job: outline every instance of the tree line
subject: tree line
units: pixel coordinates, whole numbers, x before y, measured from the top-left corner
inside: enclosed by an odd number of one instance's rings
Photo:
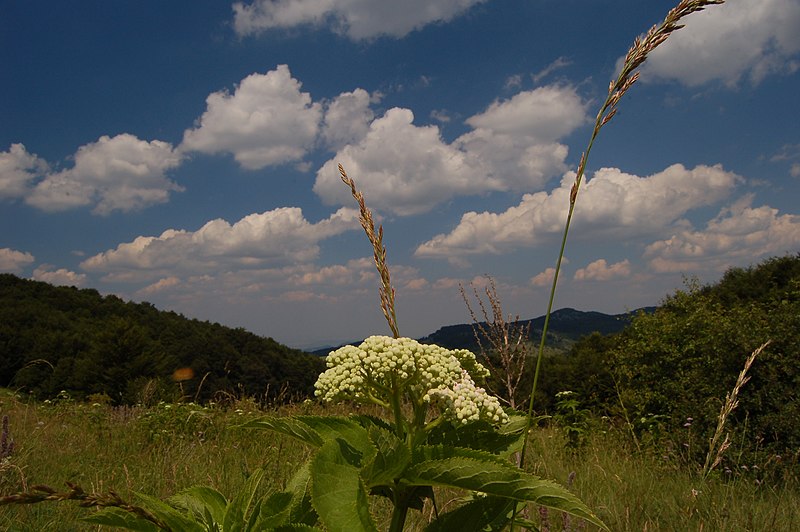
[[[572,390],[586,409],[611,419],[624,420],[640,439],[654,437],[662,430],[685,441],[690,433],[699,443],[697,452],[707,452],[708,440],[715,430],[721,407],[734,386],[748,356],[766,341],[772,342],[755,360],[747,375],[749,379],[738,393],[738,406],[728,418],[731,440],[743,449],[797,464],[800,445],[800,280],[800,254],[769,258],[756,266],[729,269],[717,283],[702,285],[695,279],[687,279],[684,288],[666,297],[654,312],[636,314],[624,331],[611,335],[594,334],[581,338],[566,355],[547,358],[543,368],[540,404],[552,408],[555,394],[563,390]]]
[[[152,304],[127,302],[113,295],[103,296],[93,289],[57,286],[19,278],[11,274],[0,274],[0,384],[40,398],[53,398],[63,390],[77,398],[105,396],[115,404],[127,404],[150,400],[187,399],[205,401],[223,396],[250,396],[266,400],[304,397],[313,393],[313,384],[325,365],[322,359],[244,330],[187,318],[174,312],[157,310]]]

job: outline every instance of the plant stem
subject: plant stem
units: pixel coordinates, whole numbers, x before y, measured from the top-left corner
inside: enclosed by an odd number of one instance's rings
[[[404,489],[396,486],[393,492],[394,495],[393,500],[394,506],[390,525],[389,532],[402,532],[406,521],[408,510],[409,493],[408,489]]]
[[[638,79],[639,73],[636,69],[648,58],[649,53],[665,41],[676,30],[683,27],[677,23],[684,17],[694,12],[702,10],[709,5],[722,3],[726,0],[681,0],[678,5],[669,12],[662,23],[653,27],[642,37],[637,37],[628,52],[621,70],[616,79],[610,83],[607,96],[596,116],[594,127],[586,149],[582,155],[570,193],[568,212],[552,283],[537,359],[529,402],[526,429],[518,467],[523,468],[528,442],[528,437],[532,424],[534,399],[539,377],[548,327],[567,239],[579,190],[584,176],[589,154],[602,127],[611,120],[616,113],[618,104],[622,97]],[[518,508],[515,504],[514,518]],[[511,531],[514,527],[512,518]]]

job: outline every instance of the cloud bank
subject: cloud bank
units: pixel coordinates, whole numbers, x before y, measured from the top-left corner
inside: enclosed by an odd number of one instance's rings
[[[168,229],[159,236],[143,236],[91,257],[80,263],[85,271],[105,274],[106,280],[121,281],[139,281],[174,275],[196,275],[227,271],[233,269],[252,269],[279,266],[295,262],[302,263],[314,260],[319,254],[319,241],[359,227],[357,210],[342,207],[328,218],[315,223],[308,222],[299,208],[280,208],[258,214],[251,214],[233,224],[221,219],[212,220],[196,231]]]
[[[796,0],[759,0],[755,1],[730,1],[687,17],[684,29],[677,32],[652,53],[642,68],[642,81],[675,80],[690,86],[697,86],[713,80],[720,80],[729,85],[735,85],[745,78],[755,85],[771,74],[792,74],[800,68],[800,60],[797,56],[800,51],[800,3]]]
[[[485,111],[466,120],[472,130],[449,143],[443,139],[439,127],[435,125],[418,126],[414,124],[414,115],[410,109],[393,108],[371,123],[367,132],[359,142],[346,145],[319,169],[313,191],[328,204],[346,204],[350,202],[349,192],[341,186],[336,167],[341,162],[375,209],[403,216],[418,214],[429,211],[439,204],[458,196],[479,194],[494,191],[520,191],[541,189],[548,179],[562,174],[566,169],[567,146],[558,141],[587,122],[586,104],[578,95],[574,87],[563,85],[552,85],[518,93],[510,99],[494,102]]]
[[[399,38],[430,23],[446,22],[462,14],[474,5],[487,0],[405,0],[401,2],[362,0],[255,0],[251,3],[237,2],[233,4],[235,32],[243,36],[255,34],[269,29],[288,28],[303,25],[328,28],[335,33],[356,40],[373,38],[382,35]]]
[[[740,177],[723,169],[720,165],[710,166],[701,165],[690,170],[679,164],[675,164],[658,173],[645,177],[627,174],[616,168],[603,168],[583,185],[574,223],[579,224],[582,237],[599,234],[616,237],[657,234],[692,209],[713,204],[730,194]],[[552,191],[524,195],[520,203],[501,213],[481,212],[468,212],[463,215],[458,225],[450,232],[437,235],[417,248],[415,256],[445,258],[477,254],[498,254],[522,247],[531,247],[562,231],[574,174],[567,173],[560,186]]]

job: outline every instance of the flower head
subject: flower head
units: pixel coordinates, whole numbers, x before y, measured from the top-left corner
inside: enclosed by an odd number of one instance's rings
[[[507,417],[500,406],[497,398],[487,394],[485,390],[475,385],[474,379],[488,377],[489,371],[475,359],[475,355],[466,349],[450,350],[436,345],[422,344],[410,338],[395,338],[384,336],[370,336],[357,347],[348,345],[331,352],[327,358],[328,369],[319,377],[315,385],[317,396],[327,402],[347,400],[388,403],[390,395],[399,387],[428,402],[435,403],[442,407],[445,415],[465,423],[472,420],[483,419],[492,422],[506,422]]]

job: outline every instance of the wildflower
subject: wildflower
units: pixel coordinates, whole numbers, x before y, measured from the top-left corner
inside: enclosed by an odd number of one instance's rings
[[[327,358],[327,370],[317,379],[315,395],[327,402],[350,400],[388,404],[392,393],[406,391],[413,397],[441,406],[445,416],[463,423],[480,419],[495,423],[507,422],[508,418],[500,406],[498,399],[476,385],[474,379],[488,377],[489,371],[476,360],[474,354],[466,350],[450,350],[436,345],[422,344],[410,338],[395,338],[384,336],[371,336],[358,346],[347,345],[330,353]]]

